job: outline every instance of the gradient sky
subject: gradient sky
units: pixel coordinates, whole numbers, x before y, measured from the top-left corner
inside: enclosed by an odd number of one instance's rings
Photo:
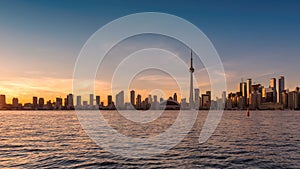
[[[30,102],[33,95],[40,96],[53,100],[59,96],[63,97],[72,90],[72,74],[76,59],[83,45],[92,34],[104,25],[117,18],[130,14],[140,12],[162,12],[176,15],[185,19],[192,23],[202,30],[213,43],[223,62],[226,73],[228,85],[228,91],[236,91],[238,82],[243,78],[252,78],[254,82],[261,83],[267,87],[270,78],[282,75],[286,77],[286,87],[292,89],[299,85],[300,59],[300,21],[300,1],[279,1],[275,0],[269,1],[216,1],[163,1],[159,0],[155,1],[88,1],[61,0],[47,1],[26,1],[0,0],[0,72],[0,93],[7,94],[7,102],[11,102],[11,97],[19,97],[21,102]],[[199,86],[202,91],[208,89],[204,86]],[[153,81],[153,75],[149,74],[151,80]],[[200,80],[201,85],[207,83]]]

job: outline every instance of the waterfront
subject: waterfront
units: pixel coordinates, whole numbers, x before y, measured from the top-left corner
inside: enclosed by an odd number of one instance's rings
[[[165,153],[158,156],[142,159],[135,159],[125,158],[111,154],[99,147],[89,138],[81,127],[77,119],[76,113],[72,111],[0,111],[0,167],[41,168],[94,168],[98,167],[109,168],[156,168],[160,167],[167,168],[197,168],[201,167],[224,168],[243,168],[248,167],[271,168],[298,168],[300,165],[300,139],[299,135],[300,123],[300,112],[296,111],[252,111],[250,117],[247,118],[244,111],[225,111],[219,126],[210,139],[205,144],[199,144],[198,141],[199,134],[207,114],[205,111],[200,111],[196,122],[192,130],[180,144]],[[163,120],[159,119],[150,123],[155,126],[160,130],[152,130],[156,132],[162,131],[172,124],[177,115],[175,111],[167,111],[162,115]],[[135,137],[143,136],[146,132],[151,135],[151,130],[146,130],[142,127],[131,128],[124,122],[124,129],[120,132],[126,135],[130,131],[134,131]],[[113,125],[119,122],[115,112],[107,111],[103,111],[107,116]]]

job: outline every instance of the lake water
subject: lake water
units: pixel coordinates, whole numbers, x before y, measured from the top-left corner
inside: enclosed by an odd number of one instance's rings
[[[202,144],[197,143],[200,132],[207,115],[207,111],[200,111],[194,126],[187,136],[175,147],[159,155],[147,158],[127,158],[113,154],[100,147],[89,138],[81,126],[74,111],[0,111],[0,168],[6,167],[27,168],[161,168],[200,168],[204,167],[215,168],[245,168],[249,167],[260,168],[300,168],[300,111],[252,111],[250,117],[247,118],[244,111],[225,111],[218,127],[208,141]],[[112,126],[122,134],[134,137],[149,137],[165,130],[173,123],[179,113],[170,111],[165,112],[160,118],[148,124],[144,124],[140,126],[133,125],[120,117],[115,111],[104,111],[105,116],[109,121]],[[134,135],[130,132],[134,130]]]

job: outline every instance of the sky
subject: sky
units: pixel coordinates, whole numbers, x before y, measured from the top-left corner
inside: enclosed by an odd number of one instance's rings
[[[268,1],[235,1],[231,0],[225,1],[209,0],[203,1],[136,1],[132,0],[126,1],[98,1],[56,0],[50,1],[0,0],[0,11],[0,93],[6,94],[8,104],[13,97],[18,97],[21,102],[31,102],[33,96],[43,97],[47,100],[53,100],[57,97],[63,97],[72,91],[72,76],[75,63],[81,49],[91,35],[104,25],[123,16],[140,12],[160,12],[172,14],[187,20],[195,25],[206,34],[218,52],[223,63],[227,79],[228,92],[237,90],[237,85],[242,79],[252,78],[254,82],[267,86],[270,78],[284,75],[286,79],[286,88],[293,89],[300,84],[299,73],[300,53],[300,21],[299,1],[280,1],[276,0]],[[132,83],[132,88],[136,87],[142,95],[146,95],[153,86],[153,81],[158,81],[167,76],[155,71],[139,74]],[[200,63],[195,66],[196,71],[204,71],[203,76],[195,74],[201,91],[209,90],[203,67]],[[98,82],[97,92],[103,97],[110,93],[109,83],[105,79],[97,78]],[[128,45],[136,46],[142,42],[146,44],[152,42],[145,37],[142,41],[129,40]],[[188,61],[189,56],[187,50],[183,48],[182,55],[183,60]],[[176,83],[170,90],[165,90],[167,96],[176,90]],[[176,52],[175,48],[169,48],[166,44],[164,47]],[[170,83],[161,84],[162,88]],[[188,96],[184,90],[183,97]],[[187,54],[186,58],[183,57],[185,51]],[[147,84],[142,86],[138,83]]]

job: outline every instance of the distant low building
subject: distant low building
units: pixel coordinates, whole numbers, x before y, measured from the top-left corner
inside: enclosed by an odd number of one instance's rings
[[[26,110],[32,110],[33,104],[31,103],[25,103],[23,109]]]
[[[275,103],[269,102],[267,103],[261,103],[263,104],[259,105],[259,109],[262,110],[283,110],[284,109],[282,104],[278,103]]]
[[[169,99],[160,103],[160,109],[171,110],[179,110],[180,108],[180,104],[176,101],[172,99]]]

